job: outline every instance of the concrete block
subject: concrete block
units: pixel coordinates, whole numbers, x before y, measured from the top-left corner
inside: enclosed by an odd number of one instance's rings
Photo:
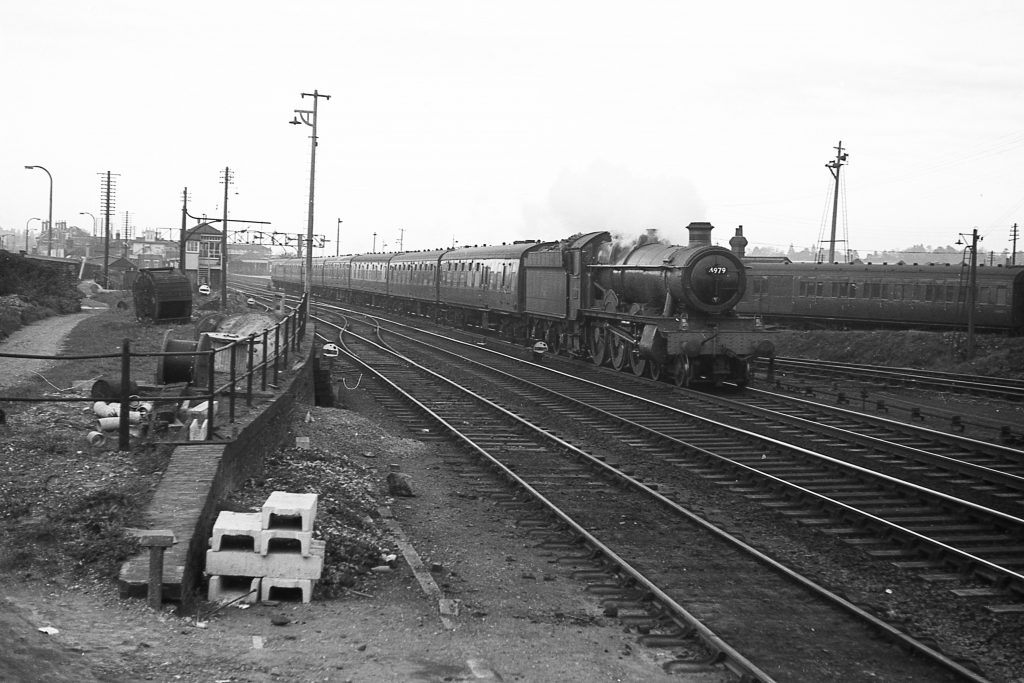
[[[206,573],[212,575],[246,576],[259,577],[287,577],[299,579],[319,579],[322,571],[325,548],[324,541],[312,541],[309,556],[304,556],[297,552],[275,552],[263,555],[247,551],[229,550],[216,551],[208,550],[206,554]]]
[[[315,582],[309,579],[269,578],[262,579],[261,586],[261,600],[266,601],[271,599],[271,591],[276,588],[301,589],[302,603],[307,603],[311,601],[312,592]],[[274,599],[280,599],[278,594]]]
[[[264,529],[260,531],[258,550],[261,555],[267,555],[270,551],[269,547],[272,540],[279,539],[285,539],[298,540],[300,547],[300,554],[303,556],[308,556],[312,554],[311,546],[313,539],[313,533],[310,531],[301,531],[293,529]]]
[[[208,588],[208,602],[229,602],[236,600],[243,603],[256,603],[260,595],[261,578],[257,577],[213,575],[209,577]]]
[[[312,531],[317,508],[318,494],[300,493],[292,493],[274,490],[262,507],[262,529],[283,528],[296,528],[303,531]]]
[[[262,517],[261,513],[241,513],[226,511],[221,511],[218,516],[213,528],[210,546],[214,551],[220,551],[226,537],[230,543],[240,538],[248,538],[252,543],[252,552],[258,552],[261,545]]]

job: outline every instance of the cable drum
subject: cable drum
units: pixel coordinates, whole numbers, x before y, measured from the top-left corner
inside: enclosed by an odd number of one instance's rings
[[[168,330],[165,334],[162,349],[162,353],[179,353],[183,355],[169,356],[160,356],[157,363],[156,378],[157,384],[167,384],[192,381],[193,355],[184,355],[185,354],[193,354],[196,350],[198,341],[175,339],[171,338],[172,331]]]

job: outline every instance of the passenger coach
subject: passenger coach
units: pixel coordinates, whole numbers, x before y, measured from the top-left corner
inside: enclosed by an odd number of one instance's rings
[[[806,327],[871,327],[951,329],[963,328],[967,321],[969,268],[952,265],[775,263],[747,261],[751,293],[736,306],[738,311],[763,317],[769,321]],[[976,297],[974,309],[974,324],[979,330],[1001,331],[1019,335],[1024,333],[1024,267],[979,266],[976,270]]]

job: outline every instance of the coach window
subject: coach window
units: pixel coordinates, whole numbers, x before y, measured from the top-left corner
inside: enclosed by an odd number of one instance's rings
[[[1004,286],[997,286],[995,289],[995,305],[1006,305],[1008,301],[1007,296],[1008,289]]]

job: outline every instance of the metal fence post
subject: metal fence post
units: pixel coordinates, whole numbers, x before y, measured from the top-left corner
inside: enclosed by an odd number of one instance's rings
[[[122,343],[121,364],[121,376],[119,426],[119,450],[124,451],[129,450],[130,441],[129,426],[130,385],[131,387],[130,339],[124,338]]]
[[[281,344],[280,337],[281,323],[279,322],[274,328],[274,346],[275,348],[273,362],[273,384],[277,387],[279,367],[279,359],[281,355]]]
[[[252,407],[253,377],[253,369],[254,347],[256,335],[253,333],[248,337],[247,360],[247,398],[246,403],[248,407]]]
[[[216,351],[211,350],[207,352],[209,368],[208,377],[208,385],[207,392],[209,396],[207,407],[207,431],[206,440],[213,440],[214,436],[214,418],[215,408],[214,404],[215,392],[215,361]]]
[[[268,345],[268,331],[265,327],[262,333],[262,351],[261,374],[261,391],[266,391],[267,387],[267,367]]]
[[[236,378],[236,353],[238,342],[234,341],[226,347],[230,353],[230,367],[229,365],[230,381],[229,408],[229,423],[233,423],[235,419]]]
[[[290,315],[289,317],[285,318],[284,325],[284,350],[283,361],[286,368],[288,364],[288,356],[292,342],[290,334],[289,335],[292,318]]]

